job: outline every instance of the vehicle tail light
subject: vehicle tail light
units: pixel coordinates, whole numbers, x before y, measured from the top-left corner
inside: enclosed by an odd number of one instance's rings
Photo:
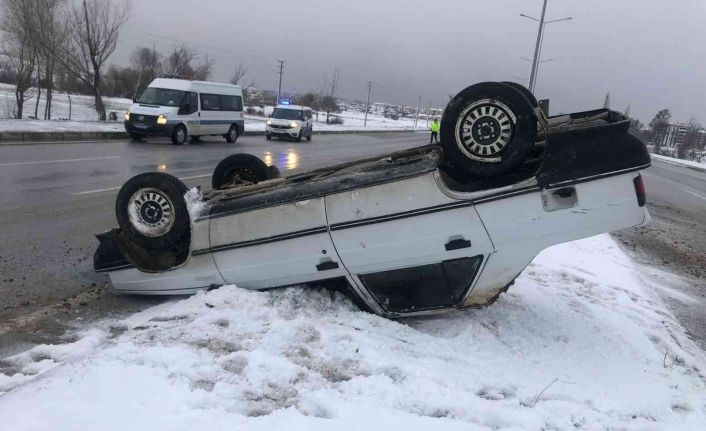
[[[638,173],[638,176],[633,179],[634,187],[639,207],[644,207],[646,203],[646,193],[644,183],[642,177]]]

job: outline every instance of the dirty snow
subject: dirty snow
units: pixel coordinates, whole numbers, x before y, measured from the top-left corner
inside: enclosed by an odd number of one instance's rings
[[[190,217],[191,221],[195,221],[208,210],[209,204],[208,202],[204,201],[202,192],[199,187],[193,187],[188,190],[184,197]]]
[[[640,278],[640,271],[607,235],[549,248],[535,259],[506,295],[491,307],[436,317],[391,321],[358,311],[343,296],[307,287],[254,293],[231,286],[158,306],[122,322],[108,322],[75,343],[59,346],[40,346],[0,363],[0,390],[10,391],[0,397],[0,415],[4,429],[16,431],[88,429],[101,430],[285,429],[289,430],[404,429],[474,430],[487,429],[538,430],[595,429],[696,430],[706,426],[704,359],[655,294]]]

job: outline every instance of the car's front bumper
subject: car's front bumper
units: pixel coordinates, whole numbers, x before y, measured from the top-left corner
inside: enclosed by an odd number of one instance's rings
[[[125,120],[124,123],[125,130],[130,134],[147,135],[157,135],[170,136],[174,126],[173,124],[166,124],[162,125],[158,124],[152,124],[130,119],[132,120]]]
[[[301,132],[301,127],[291,128],[282,128],[274,127],[267,125],[265,131],[265,135],[270,136],[285,137],[294,138],[298,137]]]

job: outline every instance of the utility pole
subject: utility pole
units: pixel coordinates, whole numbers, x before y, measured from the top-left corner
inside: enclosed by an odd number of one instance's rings
[[[278,61],[278,65],[279,71],[278,70],[279,76],[279,84],[278,91],[277,100],[276,104],[279,104],[281,95],[282,81],[282,79],[284,71],[284,65],[285,61],[283,60],[276,60]]]
[[[428,103],[427,114],[426,123],[426,127],[428,130],[429,124],[429,119],[431,115],[431,100],[429,100]]]
[[[368,87],[368,92],[366,106],[364,124],[364,128],[365,128],[367,124],[367,120],[368,112],[370,104],[370,96],[372,88],[373,82],[369,81],[367,85]]]
[[[418,98],[418,102],[417,106],[415,119],[414,126],[413,128],[416,129],[417,127],[418,120],[420,107],[421,99],[421,94]]]
[[[543,0],[543,5],[540,20],[524,14],[520,14],[520,16],[531,19],[539,23],[536,43],[535,48],[530,75],[529,83],[528,87],[531,92],[534,92],[537,76],[538,67],[540,62],[541,45],[542,45],[544,33],[544,27],[546,24],[574,19],[573,17],[569,17],[547,21],[545,21],[545,16],[547,4],[547,0]]]

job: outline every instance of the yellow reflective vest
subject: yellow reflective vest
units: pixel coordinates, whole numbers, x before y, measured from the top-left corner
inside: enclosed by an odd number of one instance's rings
[[[432,122],[431,125],[431,131],[433,132],[437,132],[437,134],[440,130],[440,123],[438,122]]]

